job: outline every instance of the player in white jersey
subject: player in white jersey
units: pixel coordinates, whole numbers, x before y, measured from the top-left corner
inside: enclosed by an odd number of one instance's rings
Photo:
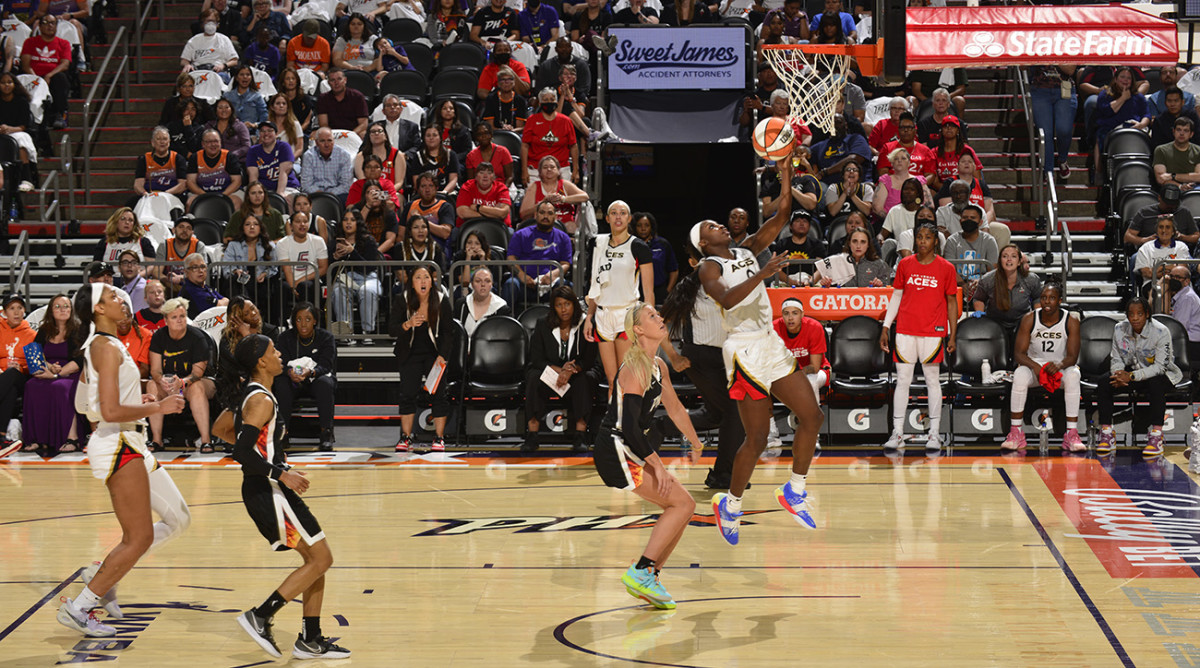
[[[1081,393],[1080,383],[1081,373],[1077,363],[1081,345],[1079,318],[1060,308],[1062,293],[1061,285],[1048,281],[1042,288],[1040,308],[1024,315],[1018,328],[1013,354],[1018,364],[1013,376],[1011,403],[1011,429],[1001,447],[1005,450],[1024,450],[1027,444],[1023,431],[1023,415],[1028,389],[1041,384],[1060,384],[1064,393],[1066,430],[1061,447],[1073,453],[1087,450],[1077,431],[1077,425]]]
[[[653,301],[653,268],[651,251],[645,242],[630,233],[631,212],[625,201],[617,200],[608,206],[606,220],[610,226],[610,234],[598,234],[590,241],[591,255],[588,291],[586,295],[588,310],[584,325],[584,337],[597,342],[611,397],[619,362],[630,348],[624,326],[626,314],[639,299],[638,290],[639,277],[643,296],[649,301]]]
[[[85,570],[86,587],[73,599],[64,599],[56,617],[61,624],[95,638],[115,635],[116,629],[97,620],[92,610],[103,604],[111,616],[121,617],[115,598],[115,586],[150,548],[161,544],[185,528],[190,518],[184,501],[166,471],[159,468],[146,446],[147,416],[182,412],[183,397],[172,396],[156,401],[141,392],[140,374],[124,345],[116,337],[119,322],[132,316],[118,289],[101,283],[81,286],[74,297],[74,308],[82,322],[90,323],[94,331],[83,345],[85,360],[84,378],[77,392],[85,392],[86,416],[97,425],[86,448],[93,475],[106,483],[122,533],[121,541],[98,567]],[[151,510],[157,511],[164,521],[152,523]]]
[[[823,417],[812,388],[790,352],[773,330],[772,308],[763,283],[785,263],[787,254],[774,255],[761,269],[755,257],[773,242],[791,214],[791,190],[777,212],[758,232],[747,237],[740,246],[731,246],[731,236],[727,228],[713,221],[702,221],[691,228],[690,241],[705,257],[695,272],[677,285],[664,306],[665,318],[676,328],[693,313],[698,291],[702,288],[722,309],[722,319],[727,336],[723,348],[730,395],[737,403],[747,437],[736,455],[728,494],[720,493],[712,498],[720,534],[732,545],[738,542],[742,496],[767,441],[769,425],[773,417],[773,394],[795,413],[798,421],[793,444],[793,463],[791,480],[776,490],[776,499],[803,527],[816,528],[804,487]],[[790,183],[793,170],[790,159],[781,161],[781,182]]]
[[[232,426],[223,425],[218,436],[235,444],[233,456],[243,468],[242,498],[248,513],[262,535],[276,551],[297,550],[304,563],[290,574],[261,605],[239,615],[238,623],[262,649],[278,659],[281,655],[273,637],[272,622],[275,614],[288,602],[303,595],[303,627],[293,647],[292,657],[302,659],[338,659],[351,657],[350,651],[336,645],[321,634],[320,619],[326,572],[332,564],[332,555],[319,524],[299,495],[308,490],[309,482],[303,474],[289,469],[284,452],[276,446],[277,401],[269,389],[282,370],[281,356],[270,339],[262,334],[249,334],[236,345],[233,358],[241,378],[246,380],[236,401]]]

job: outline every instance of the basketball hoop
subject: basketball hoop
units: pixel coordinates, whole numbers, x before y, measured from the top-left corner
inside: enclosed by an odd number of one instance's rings
[[[791,109],[788,119],[817,125],[828,133],[834,134],[833,121],[837,104],[842,94],[852,62],[857,61],[861,73],[871,77],[880,72],[882,44],[860,45],[835,45],[817,44],[787,45],[763,45],[765,58],[788,92]]]

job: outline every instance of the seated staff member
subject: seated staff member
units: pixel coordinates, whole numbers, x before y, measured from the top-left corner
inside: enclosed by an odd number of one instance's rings
[[[567,419],[574,427],[572,434],[573,452],[580,454],[587,453],[589,448],[584,439],[593,401],[592,392],[594,381],[590,374],[596,360],[596,344],[583,336],[582,315],[578,297],[569,286],[559,285],[551,291],[551,309],[537,324],[530,339],[528,362],[526,373],[526,403],[527,431],[526,440],[521,449],[524,453],[538,450],[539,424],[547,414],[552,390],[541,378],[547,367],[557,375],[556,387],[569,387],[562,396],[562,403],[569,407]]]
[[[819,402],[821,388],[827,386],[831,378],[831,368],[825,354],[827,350],[827,344],[824,326],[815,319],[805,316],[802,302],[796,298],[788,298],[783,301],[781,308],[782,316],[774,320],[773,325],[775,331],[795,357],[802,370],[806,373],[809,381]]]
[[[154,333],[151,339],[149,356],[151,380],[148,391],[161,400],[170,395],[181,394],[186,398],[200,435],[200,453],[213,453],[210,430],[211,425],[209,401],[215,394],[215,382],[205,375],[212,360],[212,341],[203,331],[187,323],[189,306],[188,299],[175,298],[166,302],[163,308],[166,325]],[[161,448],[163,429],[162,415],[150,415],[149,419],[151,430],[151,441],[148,446],[152,452]]]
[[[279,416],[286,432],[289,425],[295,398],[309,396],[317,403],[319,424],[321,429],[319,451],[331,451],[335,442],[334,427],[335,394],[337,386],[336,370],[337,366],[337,347],[332,333],[318,326],[319,315],[313,303],[301,301],[294,306],[290,320],[292,327],[279,335],[277,343],[285,371],[275,378],[272,388],[280,408]],[[315,368],[303,371],[296,371],[291,362],[306,356],[315,362]]]
[[[1102,456],[1111,454],[1114,448],[1115,434],[1113,427],[1113,398],[1116,393],[1136,392],[1148,401],[1150,416],[1165,416],[1165,396],[1169,389],[1181,381],[1184,375],[1175,363],[1170,330],[1163,324],[1152,319],[1149,302],[1142,298],[1134,298],[1126,306],[1126,320],[1115,324],[1110,357],[1110,374],[1097,379],[1096,401],[1101,429],[1095,453]],[[1153,417],[1143,456],[1160,456],[1163,452],[1163,436],[1161,420]]]
[[[1040,384],[1048,389],[1060,385],[1064,392],[1067,431],[1064,435],[1062,446],[1064,451],[1081,452],[1087,449],[1077,431],[1077,425],[1081,393],[1079,368],[1076,364],[1081,346],[1079,319],[1071,313],[1061,309],[1062,288],[1057,282],[1047,282],[1042,288],[1039,309],[1026,314],[1021,320],[1014,347],[1014,355],[1018,365],[1013,375],[1012,392],[1010,404],[1011,422],[1010,432],[1000,447],[1004,450],[1024,450],[1027,444],[1023,431],[1023,415],[1028,389]]]

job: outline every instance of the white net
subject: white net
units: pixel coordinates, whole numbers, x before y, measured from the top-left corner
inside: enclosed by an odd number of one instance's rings
[[[810,125],[818,126],[830,134],[834,133],[833,121],[837,104],[842,94],[846,80],[845,75],[850,66],[851,56],[839,53],[808,53],[797,48],[777,49],[779,48],[764,49],[764,55],[789,94],[790,108],[789,119],[797,119]]]

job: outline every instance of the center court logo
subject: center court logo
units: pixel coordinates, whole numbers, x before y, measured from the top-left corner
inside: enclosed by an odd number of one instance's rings
[[[652,528],[661,514],[641,515],[618,515],[563,517],[541,516],[522,516],[466,519],[432,519],[423,521],[441,523],[441,526],[419,533],[413,536],[441,536],[462,535],[484,530],[503,530],[515,533],[545,533],[563,531],[590,531]],[[715,517],[711,515],[693,514],[689,524],[693,526],[715,526]],[[778,511],[774,510],[746,510],[744,516]],[[755,523],[742,520],[743,525]]]

